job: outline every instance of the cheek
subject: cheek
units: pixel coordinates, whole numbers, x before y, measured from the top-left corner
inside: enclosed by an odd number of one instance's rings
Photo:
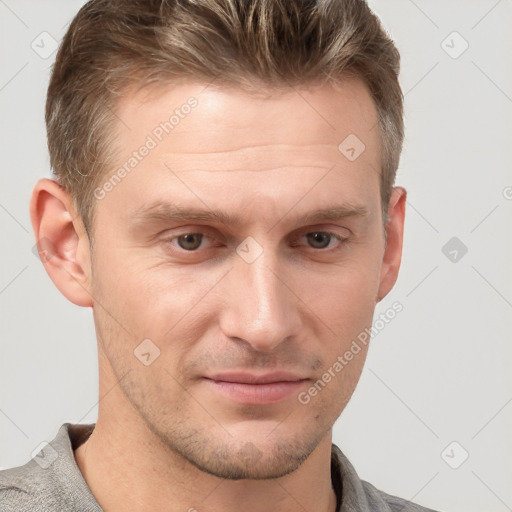
[[[116,257],[105,262],[101,272],[97,272],[97,298],[103,307],[98,307],[97,330],[102,333],[107,356],[118,377],[131,370],[126,382],[131,389],[130,394],[137,394],[135,383],[156,399],[163,390],[155,390],[159,386],[166,388],[162,396],[180,392],[179,388],[173,389],[181,379],[181,373],[200,341],[204,339],[206,330],[211,326],[211,313],[214,309],[208,292],[219,278],[213,273],[206,275],[195,274],[189,270],[172,269],[163,265],[150,267],[142,265],[143,257],[138,261]],[[145,354],[149,348],[151,364],[146,367],[135,355],[140,352]]]
[[[346,406],[350,399],[359,380],[367,352],[366,347],[362,347],[358,354],[352,354],[350,362],[344,358],[345,351],[341,352],[338,360],[338,355],[323,368],[323,372],[298,397],[300,408],[298,413],[302,419],[313,418],[317,429],[331,428]]]
[[[159,337],[169,330],[190,310],[190,306],[199,300],[201,294],[207,287],[206,280],[194,275],[190,270],[173,269],[152,260],[149,262],[144,250],[115,248],[108,247],[102,251],[102,256],[95,261],[94,281],[93,286],[95,299],[102,303],[111,312],[113,317],[136,338],[155,336]]]
[[[373,268],[368,263],[360,261],[356,264],[346,264],[338,266],[325,275],[316,274],[310,278],[297,277],[297,294],[307,306],[304,310],[306,315],[313,313],[317,316],[316,324],[320,319],[324,329],[330,335],[346,342],[348,338],[357,334],[371,323],[375,306],[379,280],[378,265],[373,264]]]

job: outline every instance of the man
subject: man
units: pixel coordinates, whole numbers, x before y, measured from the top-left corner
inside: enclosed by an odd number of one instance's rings
[[[27,510],[188,511],[422,511],[429,510],[385,493],[360,480],[350,462],[332,442],[332,427],[350,398],[360,376],[369,344],[360,336],[371,325],[375,304],[388,294],[397,279],[401,259],[406,191],[393,185],[403,139],[402,96],[398,80],[399,54],[363,0],[304,2],[261,0],[140,1],[94,0],[85,5],[72,22],[59,50],[48,90],[46,118],[51,161],[57,180],[41,179],[35,186],[30,207],[33,227],[45,268],[58,289],[73,303],[93,309],[98,345],[101,395],[96,425],[63,424],[54,440],[24,466],[0,472],[1,511]]]

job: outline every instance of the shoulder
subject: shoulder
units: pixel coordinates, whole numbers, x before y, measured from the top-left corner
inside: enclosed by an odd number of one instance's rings
[[[76,511],[101,512],[100,506],[95,501],[82,476],[73,456],[73,445],[92,431],[93,425],[82,425],[65,423],[60,428],[55,438],[44,445],[42,449],[29,461],[24,465],[0,471],[0,512],[25,512]]]
[[[332,447],[331,472],[334,485],[340,490],[341,498],[341,504],[339,512],[350,510],[361,512],[437,512],[431,509],[421,506],[399,497],[388,494],[378,489],[370,483],[360,479],[356,471],[350,462],[340,449],[340,448],[333,444]]]
[[[388,494],[376,488],[370,483],[365,481],[361,481],[363,487],[366,495],[370,510],[397,512],[437,512],[432,509],[424,507],[399,497]]]
[[[57,505],[56,497],[52,492],[53,487],[52,482],[51,473],[47,472],[32,459],[24,465],[0,471],[0,499],[2,512],[32,512],[40,510],[49,510],[56,509]]]

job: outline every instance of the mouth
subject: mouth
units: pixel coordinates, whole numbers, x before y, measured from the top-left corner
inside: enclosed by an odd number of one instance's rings
[[[217,393],[235,402],[246,405],[261,405],[277,403],[285,399],[299,390],[309,379],[303,377],[289,372],[276,372],[257,375],[258,374],[237,372],[238,373],[220,373],[204,377],[205,382]]]

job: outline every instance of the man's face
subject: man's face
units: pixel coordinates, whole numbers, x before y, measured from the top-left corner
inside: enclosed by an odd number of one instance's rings
[[[168,447],[201,469],[224,478],[264,478],[280,476],[294,470],[326,437],[355,389],[366,355],[365,347],[307,402],[301,399],[371,323],[377,296],[382,298],[381,273],[385,246],[379,187],[380,152],[376,109],[366,88],[358,80],[347,80],[339,91],[328,87],[293,90],[267,98],[256,98],[239,91],[192,84],[170,87],[165,91],[140,91],[125,97],[116,112],[120,120],[114,140],[118,166],[106,175],[105,182],[128,161],[121,179],[97,192],[91,286],[103,373],[115,375],[127,399],[126,403],[150,431]],[[366,147],[355,144],[355,151],[339,151],[338,144],[354,133]],[[205,212],[203,218],[172,218],[172,208]],[[327,208],[339,209],[337,218],[307,216]],[[178,108],[178,112],[169,125],[162,127]]]

